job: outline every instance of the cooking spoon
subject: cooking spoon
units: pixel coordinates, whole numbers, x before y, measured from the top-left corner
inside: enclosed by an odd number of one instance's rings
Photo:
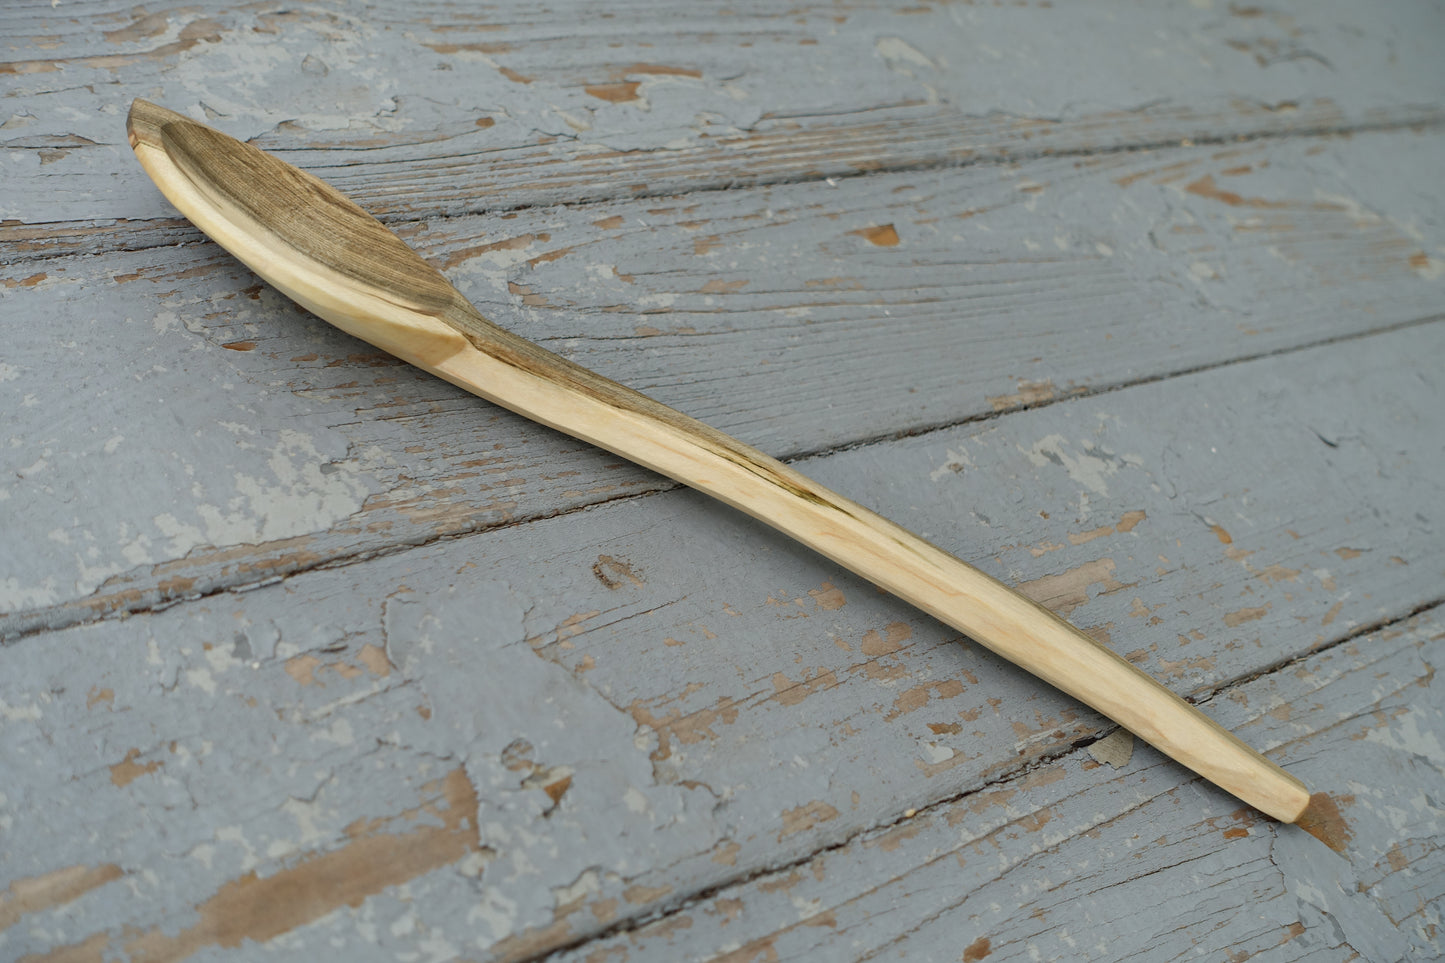
[[[343,330],[486,399],[705,492],[787,534],[919,608],[1104,714],[1207,779],[1279,821],[1295,822],[1311,798],[1305,786],[1146,674],[1023,595],[880,516],[824,488],[783,463],[711,427],[541,348],[485,319],[441,274],[374,218],[326,183],[260,150],[139,98],[128,113],[128,138],[141,164],[163,193],[194,224],[285,294]]]

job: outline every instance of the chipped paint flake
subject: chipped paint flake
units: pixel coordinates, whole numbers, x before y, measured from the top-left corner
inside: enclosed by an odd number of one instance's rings
[[[72,902],[87,893],[125,875],[120,866],[112,863],[94,866],[78,865],[62,868],[34,877],[17,879],[4,891],[0,891],[0,934],[25,916]]]
[[[1028,449],[1020,448],[1034,466],[1042,468],[1050,464],[1062,466],[1070,478],[1088,490],[1099,495],[1108,495],[1106,480],[1118,473],[1121,465],[1138,466],[1139,460],[1132,456],[1120,456],[1087,440],[1078,443],[1077,447],[1060,434],[1051,434],[1041,439]]]
[[[910,64],[921,67],[936,69],[938,64],[916,47],[898,36],[884,36],[875,41],[875,50],[883,59],[891,64]]]
[[[1116,769],[1124,768],[1132,758],[1134,747],[1134,737],[1128,730],[1120,729],[1087,747],[1087,751],[1096,762],[1108,765]]]

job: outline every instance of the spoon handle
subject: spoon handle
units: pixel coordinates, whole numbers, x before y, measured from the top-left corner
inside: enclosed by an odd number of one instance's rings
[[[490,323],[469,307],[444,313],[442,320],[465,335],[475,350],[458,352],[433,367],[436,373],[471,392],[698,489],[766,523],[914,605],[1117,722],[1194,771],[1276,819],[1293,822],[1309,803],[1305,786],[1148,675],[1035,602],[947,552],[761,452],[705,424],[561,358]]]
[[[732,437],[556,355],[487,321],[444,278],[390,231],[332,187],[260,150],[155,105],[137,100],[127,121],[131,143],[146,172],[184,215],[273,285],[332,324],[488,400],[687,484],[761,520],[921,609],[1119,723],[1207,779],[1278,820],[1294,822],[1308,806],[1309,791],[1299,782],[1146,674],[1016,591],[869,510],[822,487],[795,470]]]

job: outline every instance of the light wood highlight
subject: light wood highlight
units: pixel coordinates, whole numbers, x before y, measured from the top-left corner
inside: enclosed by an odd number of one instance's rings
[[[1292,823],[1307,807],[1310,796],[1305,786],[1143,672],[1032,601],[962,561],[748,445],[495,326],[479,314],[446,279],[385,227],[334,189],[272,156],[154,104],[136,100],[128,121],[130,142],[147,173],[182,214],[272,284],[334,325],[479,396],[690,485],[771,525],[930,614],[1111,718],[1197,773],[1276,819]]]

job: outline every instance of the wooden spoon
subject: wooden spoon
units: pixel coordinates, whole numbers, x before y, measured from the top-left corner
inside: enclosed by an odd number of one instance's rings
[[[328,322],[472,393],[685,483],[765,522],[923,610],[1119,723],[1207,779],[1276,819],[1293,823],[1311,798],[1305,786],[1137,668],[1021,594],[876,514],[826,489],[779,461],[671,408],[585,369],[487,321],[445,278],[375,219],[327,184],[251,146],[144,100],[135,100],[128,117],[129,141],[146,172],[184,215],[266,280]]]

